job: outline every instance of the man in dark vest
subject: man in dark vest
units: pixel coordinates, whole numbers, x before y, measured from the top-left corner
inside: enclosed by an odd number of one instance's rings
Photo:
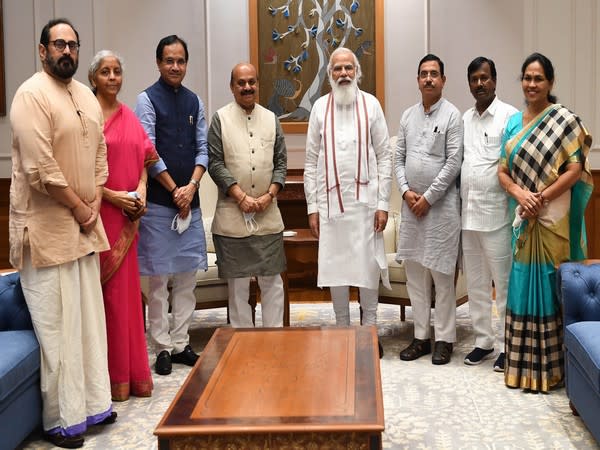
[[[136,113],[162,160],[148,170],[150,176],[147,191],[148,211],[140,223],[139,257],[140,275],[148,277],[147,287],[149,334],[150,341],[157,355],[155,370],[158,375],[167,375],[171,373],[173,362],[193,366],[198,358],[190,346],[188,331],[196,301],[194,293],[197,270],[207,270],[206,247],[198,192],[200,181],[208,165],[207,143],[206,138],[207,129],[204,113],[204,105],[198,96],[182,85],[189,56],[186,42],[175,35],[170,35],[160,41],[156,50],[156,60],[160,75],[160,79],[137,96]],[[170,192],[152,178],[166,169],[177,185]],[[171,303],[172,321],[168,320],[168,286],[169,281],[171,289]]]

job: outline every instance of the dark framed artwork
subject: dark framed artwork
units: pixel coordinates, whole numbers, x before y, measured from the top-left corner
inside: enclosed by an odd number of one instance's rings
[[[277,115],[286,133],[305,133],[311,109],[315,101],[330,90],[326,69],[330,55],[337,47],[346,47],[354,51],[359,60],[362,70],[361,89],[375,95],[384,108],[383,0],[249,0],[250,34],[250,61],[257,67],[259,78],[259,103]]]

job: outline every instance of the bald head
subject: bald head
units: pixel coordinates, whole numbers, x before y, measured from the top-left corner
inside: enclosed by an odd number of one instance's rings
[[[238,105],[248,112],[252,111],[258,98],[258,80],[256,68],[251,63],[239,63],[231,70],[230,88]]]

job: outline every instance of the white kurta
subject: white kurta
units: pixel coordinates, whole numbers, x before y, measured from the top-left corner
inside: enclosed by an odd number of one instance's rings
[[[391,186],[392,156],[385,117],[377,99],[368,93],[361,92],[365,97],[369,125],[368,168],[368,187],[358,202],[356,198],[356,186],[358,150],[357,123],[355,115],[355,104],[344,106],[335,106],[335,153],[344,213],[331,219],[326,190],[326,177],[323,137],[324,122],[328,95],[320,98],[312,108],[307,135],[304,183],[308,214],[319,212],[320,228],[318,263],[318,286],[352,286],[378,289],[381,272],[379,261],[385,262],[382,233],[374,234],[374,217],[377,210],[388,211]]]
[[[424,217],[418,218],[413,214],[405,201],[403,204],[397,259],[417,262],[426,268],[446,274],[454,274],[458,254],[461,225],[460,219],[459,192],[456,181],[460,171],[463,152],[463,130],[460,112],[449,102],[442,97],[426,114],[421,102],[403,112],[398,134],[395,163],[395,174],[402,195],[408,190],[423,195],[431,207]]]

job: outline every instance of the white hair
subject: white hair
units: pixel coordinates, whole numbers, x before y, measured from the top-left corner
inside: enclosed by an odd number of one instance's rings
[[[345,47],[338,47],[332,52],[330,56],[329,61],[327,68],[327,73],[330,77],[333,69],[333,64],[332,62],[335,57],[336,56],[341,53],[349,53],[353,56],[356,74],[355,78],[358,84],[362,78],[362,73],[361,66],[357,57],[354,52],[349,49]]]
[[[102,61],[108,57],[114,57],[118,62],[122,72],[124,71],[124,63],[123,59],[120,55],[115,52],[111,50],[100,50],[92,59],[88,72],[88,78],[89,82],[93,85],[93,81],[96,73],[98,71]]]

